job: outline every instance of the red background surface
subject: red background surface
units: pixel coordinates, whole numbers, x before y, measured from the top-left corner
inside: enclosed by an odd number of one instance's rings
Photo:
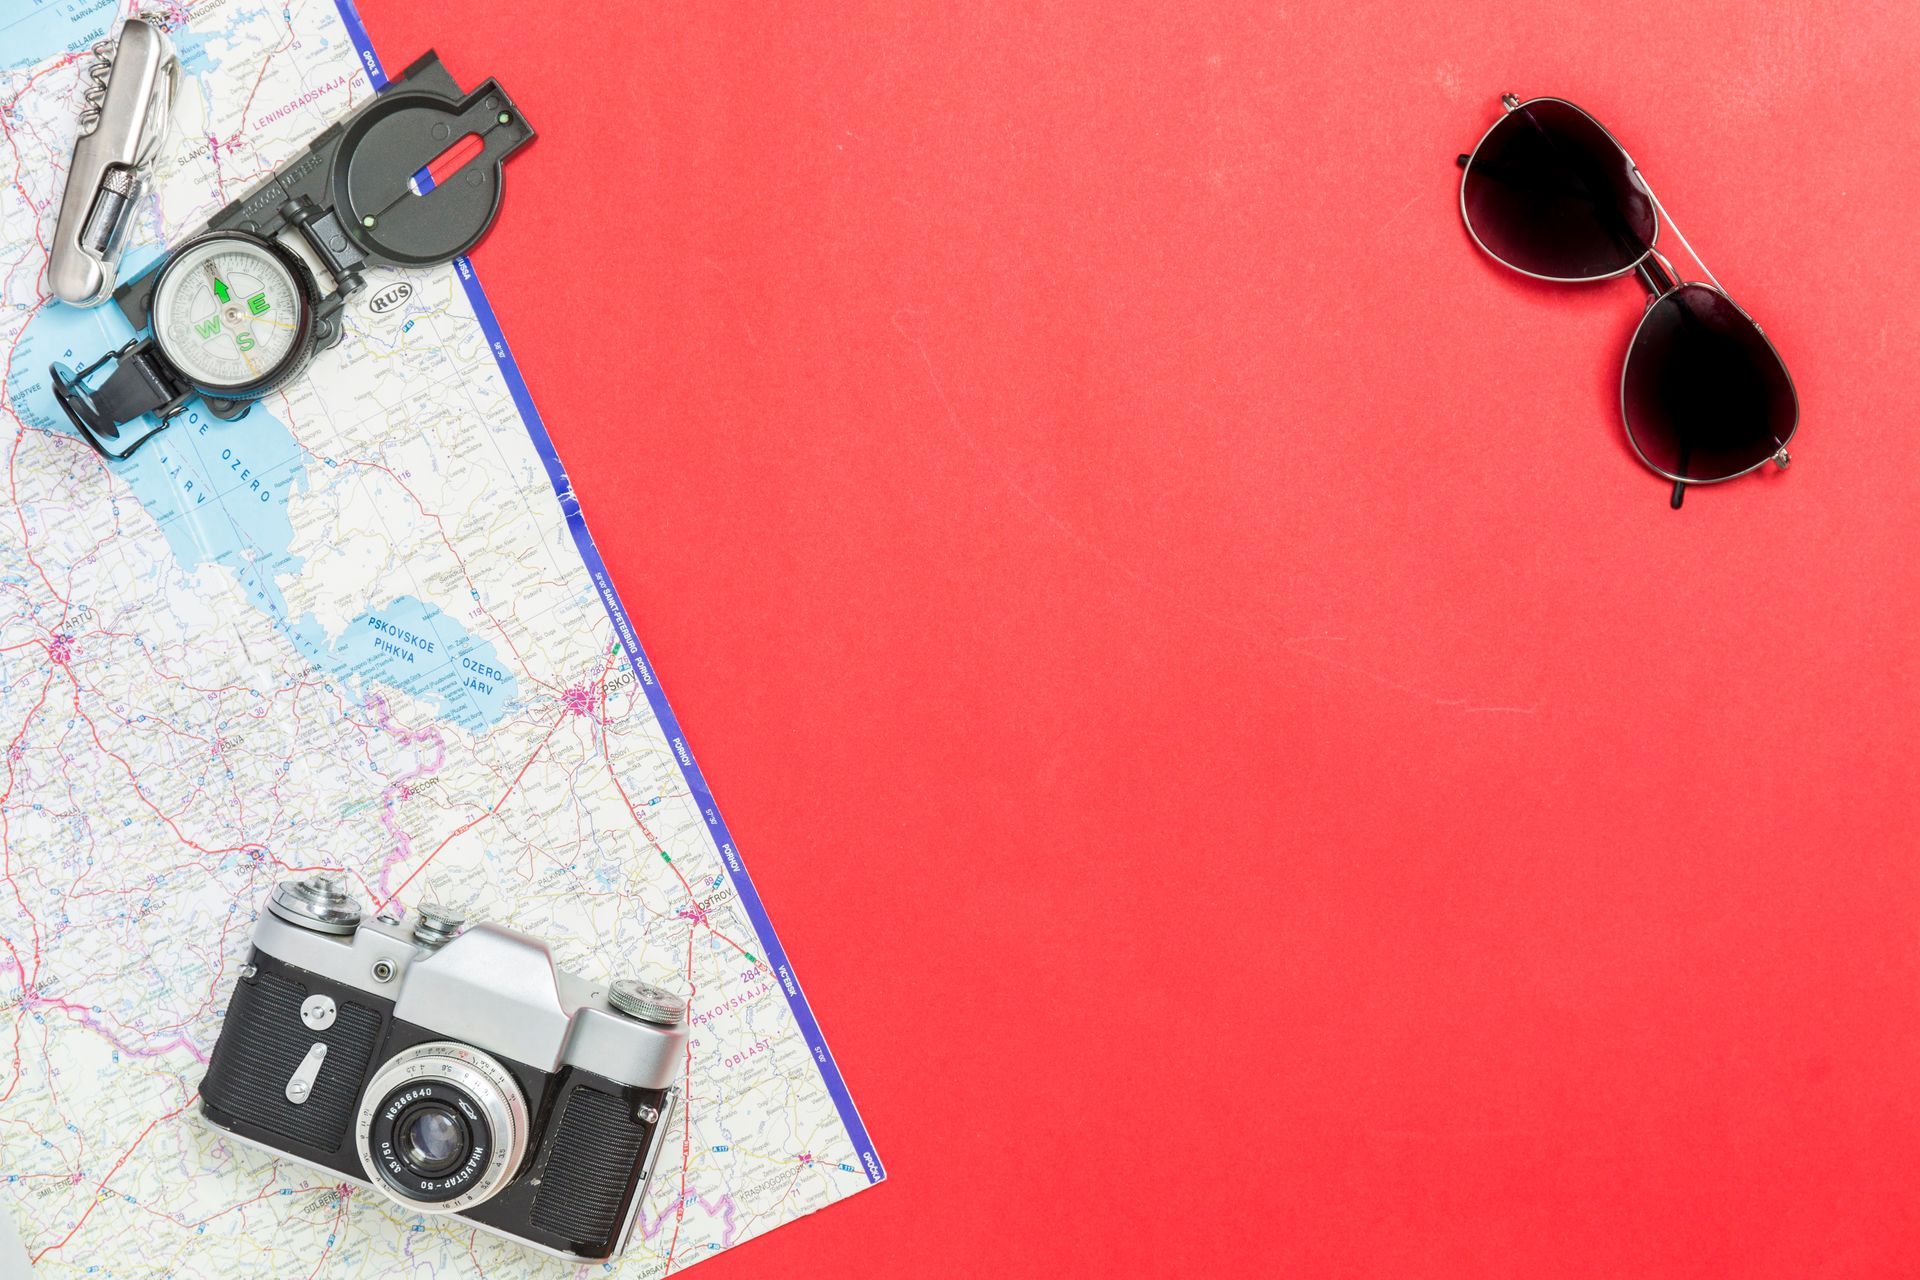
[[[886,1185],[709,1263],[701,1275],[1914,1276],[1920,1272],[1920,863],[1916,863],[1916,168],[1920,12],[1908,5],[1102,4],[836,5],[748,0],[689,6],[363,1],[389,68],[434,44],[461,78],[497,74],[543,135],[513,166],[504,213],[477,264],[610,563],[890,1169]],[[1455,158],[1496,118],[1501,90],[1569,96],[1614,128],[1721,281],[1769,329],[1798,381],[1805,411],[1793,469],[1694,494],[1678,515],[1622,438],[1614,388],[1643,295],[1631,284],[1533,286],[1480,256],[1459,226]]]

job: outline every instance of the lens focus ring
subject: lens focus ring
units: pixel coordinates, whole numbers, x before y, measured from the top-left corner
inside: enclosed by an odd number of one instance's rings
[[[527,1102],[509,1071],[496,1060],[469,1046],[442,1040],[422,1044],[401,1052],[382,1066],[363,1093],[356,1119],[356,1140],[361,1161],[374,1185],[411,1211],[453,1213],[485,1201],[507,1185],[526,1153],[529,1125]]]

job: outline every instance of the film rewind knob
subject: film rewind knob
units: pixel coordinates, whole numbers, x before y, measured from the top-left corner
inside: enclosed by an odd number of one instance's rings
[[[612,984],[607,993],[609,1002],[615,1010],[636,1020],[664,1027],[678,1026],[684,1019],[686,999],[665,988],[633,979],[622,979]]]
[[[339,879],[333,875],[313,874],[298,880],[283,881],[276,885],[269,900],[269,912],[289,923],[315,931],[340,935],[351,934],[357,927],[361,918],[361,908],[357,899],[342,887]]]

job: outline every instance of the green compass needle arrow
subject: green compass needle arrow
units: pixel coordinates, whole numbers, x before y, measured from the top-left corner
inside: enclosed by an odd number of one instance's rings
[[[204,268],[217,303],[223,305],[230,301],[230,293],[227,285],[220,279],[217,269],[212,262],[208,260]]]

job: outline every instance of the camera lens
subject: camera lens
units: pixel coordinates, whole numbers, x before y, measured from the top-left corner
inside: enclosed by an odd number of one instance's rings
[[[510,1182],[526,1154],[530,1125],[525,1098],[510,1070],[474,1047],[447,1041],[436,1041],[411,1047],[392,1057],[374,1074],[361,1098],[356,1124],[358,1154],[374,1185],[403,1206],[416,1211],[443,1213],[467,1209],[493,1196]]]
[[[437,1177],[458,1166],[468,1154],[470,1146],[466,1126],[458,1114],[448,1105],[436,1101],[414,1105],[395,1125],[400,1155],[414,1172],[424,1177]]]

